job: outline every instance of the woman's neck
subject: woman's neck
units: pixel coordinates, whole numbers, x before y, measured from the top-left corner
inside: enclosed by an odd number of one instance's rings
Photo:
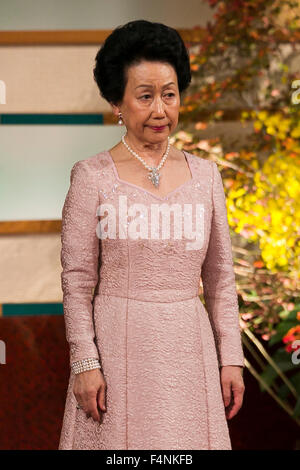
[[[130,138],[130,136],[125,135],[125,141],[133,151],[137,153],[137,154],[151,165],[158,166],[164,153],[166,152],[168,144],[168,140],[166,139],[160,142],[156,142],[138,141],[140,140]]]

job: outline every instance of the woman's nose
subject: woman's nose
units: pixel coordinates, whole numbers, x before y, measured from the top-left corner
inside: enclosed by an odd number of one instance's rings
[[[153,107],[155,112],[160,115],[164,115],[165,114],[164,105],[163,101],[159,98],[158,98],[154,100]]]

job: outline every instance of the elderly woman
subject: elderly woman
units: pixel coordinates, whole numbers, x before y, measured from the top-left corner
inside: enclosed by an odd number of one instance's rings
[[[71,171],[71,182],[62,212],[62,284],[66,334],[70,347],[70,363],[71,369],[59,449],[200,449],[232,449],[227,420],[235,416],[242,404],[244,389],[242,374],[244,363],[232,253],[222,179],[216,163],[170,145],[170,136],[178,124],[181,94],[191,81],[188,51],[176,30],[162,24],[139,20],[115,29],[97,53],[94,76],[101,94],[111,105],[114,113],[126,130],[120,142],[110,149],[76,162]],[[203,285],[205,307],[199,297],[200,279]]]

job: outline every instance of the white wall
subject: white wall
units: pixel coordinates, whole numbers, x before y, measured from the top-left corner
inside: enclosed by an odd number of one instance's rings
[[[70,170],[75,162],[92,156],[115,145],[119,142],[125,130],[125,126],[65,125],[20,125],[10,126],[0,126],[0,221],[35,220],[60,220],[62,207],[70,181]]]
[[[173,27],[189,28],[198,25],[204,25],[208,19],[212,18],[212,11],[209,7],[207,2],[202,0],[0,0],[0,30],[27,30],[62,29],[112,29],[119,25],[135,19],[145,19],[165,23]]]

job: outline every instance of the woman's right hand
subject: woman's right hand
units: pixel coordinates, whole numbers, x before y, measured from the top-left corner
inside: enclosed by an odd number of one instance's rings
[[[91,370],[85,371],[75,375],[75,380],[73,390],[76,399],[79,404],[88,417],[92,416],[95,421],[101,422],[100,412],[106,412],[106,395],[107,383],[100,369],[93,369]]]

